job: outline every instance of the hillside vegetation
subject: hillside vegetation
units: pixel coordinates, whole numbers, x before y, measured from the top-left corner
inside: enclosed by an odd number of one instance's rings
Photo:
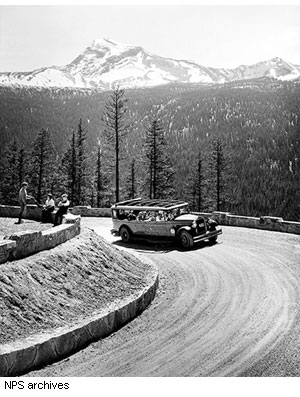
[[[124,173],[129,170],[131,159],[135,158],[137,162],[141,159],[142,147],[148,125],[152,118],[157,117],[161,120],[170,151],[176,176],[175,183],[175,195],[179,198],[188,198],[189,194],[188,178],[193,164],[200,150],[205,160],[204,167],[208,167],[211,140],[219,135],[226,144],[226,155],[230,164],[230,177],[227,182],[229,195],[225,201],[222,209],[238,214],[255,216],[264,215],[280,216],[290,220],[299,220],[300,186],[300,132],[299,128],[300,102],[300,84],[296,82],[283,83],[265,79],[217,86],[177,85],[126,91],[129,110],[127,116],[130,126],[130,133],[125,143],[126,155],[123,161]],[[96,146],[99,139],[103,140],[103,125],[101,118],[110,93],[87,90],[77,90],[61,89],[54,90],[36,89],[12,89],[1,87],[0,92],[0,116],[1,154],[14,139],[27,150],[41,128],[48,128],[52,135],[58,158],[62,156],[68,145],[72,133],[81,117],[87,129],[87,148],[91,162],[96,156]],[[138,177],[142,186],[146,170],[138,166]],[[212,210],[214,205],[208,202],[204,210]],[[207,179],[207,185],[213,189],[211,180]],[[125,189],[126,177],[122,182]]]
[[[51,331],[63,326],[71,327],[83,320],[100,312],[111,305],[118,305],[121,300],[140,294],[143,289],[147,287],[157,271],[153,266],[113,247],[89,229],[84,229],[81,235],[49,251],[44,251],[30,257],[15,261],[2,264],[0,268],[0,309],[2,314],[0,320],[0,345],[33,335]],[[2,219],[0,223],[4,224],[11,221]]]

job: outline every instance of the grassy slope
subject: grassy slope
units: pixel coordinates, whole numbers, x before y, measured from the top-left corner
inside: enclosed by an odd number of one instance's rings
[[[10,262],[0,266],[0,344],[12,341],[61,326],[74,324],[79,320],[98,311],[115,300],[126,297],[144,288],[155,270],[152,266],[141,262],[136,258],[114,248],[89,229],[84,229],[81,235],[49,251],[45,251],[19,261]]]

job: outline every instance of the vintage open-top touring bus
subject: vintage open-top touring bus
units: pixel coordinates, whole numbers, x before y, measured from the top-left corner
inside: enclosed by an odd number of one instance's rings
[[[122,241],[126,243],[135,238],[175,239],[186,249],[191,247],[196,243],[205,240],[212,242],[217,240],[218,235],[222,233],[221,229],[217,227],[217,222],[211,219],[207,219],[199,213],[189,211],[189,206],[187,202],[176,200],[166,200],[144,199],[138,198],[117,203],[111,207],[113,226],[112,233],[121,236]]]

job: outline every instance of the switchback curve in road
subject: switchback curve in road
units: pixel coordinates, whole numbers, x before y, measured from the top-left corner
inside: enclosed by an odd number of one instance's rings
[[[138,244],[122,245],[120,239],[110,236],[111,220],[107,218],[82,218],[82,224],[91,228],[118,247],[139,255],[148,257],[158,265],[160,282],[156,297],[148,309],[140,316],[114,334],[91,345],[67,359],[38,371],[32,372],[28,376],[222,376],[299,376],[300,354],[295,346],[300,345],[299,318],[299,292],[300,236],[252,229],[223,227],[223,233],[215,245],[204,244],[190,251],[182,251],[171,245]]]

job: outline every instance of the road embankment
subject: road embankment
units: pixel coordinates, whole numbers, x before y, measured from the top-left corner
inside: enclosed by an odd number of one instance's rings
[[[0,376],[15,376],[62,358],[121,327],[144,310],[154,297],[159,282],[156,267],[149,261],[143,260],[114,248],[86,227],[80,235],[54,249],[42,252],[27,258],[2,264],[0,268],[0,309],[2,314],[0,332]]]

